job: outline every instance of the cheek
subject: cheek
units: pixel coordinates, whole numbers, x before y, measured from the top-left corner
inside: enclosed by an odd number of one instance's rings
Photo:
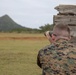
[[[52,36],[52,40],[55,40],[55,36],[53,34]]]

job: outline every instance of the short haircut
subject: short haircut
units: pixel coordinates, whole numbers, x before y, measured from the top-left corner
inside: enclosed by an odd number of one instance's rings
[[[69,37],[70,35],[70,29],[68,25],[62,24],[57,24],[59,25],[55,25],[53,31],[53,33],[59,36]]]

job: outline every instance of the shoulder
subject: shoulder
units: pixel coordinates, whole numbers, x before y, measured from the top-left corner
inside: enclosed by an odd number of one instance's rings
[[[52,51],[53,50],[55,50],[55,45],[53,44],[49,45],[48,45],[39,50],[39,54],[42,55],[46,54]]]

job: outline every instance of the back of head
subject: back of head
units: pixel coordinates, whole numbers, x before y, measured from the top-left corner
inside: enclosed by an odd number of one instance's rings
[[[53,30],[53,34],[57,34],[55,35],[65,37],[70,37],[70,29],[68,25],[60,24],[56,25],[55,25]]]

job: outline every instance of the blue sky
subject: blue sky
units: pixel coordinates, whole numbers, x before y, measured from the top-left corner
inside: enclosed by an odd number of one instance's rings
[[[76,4],[76,0],[0,0],[0,17],[6,14],[10,16],[14,21],[23,26],[33,28],[39,28],[39,27],[44,25],[48,23],[51,24],[53,24],[53,15],[56,15],[58,13],[54,8],[60,4],[66,4],[75,5]]]

